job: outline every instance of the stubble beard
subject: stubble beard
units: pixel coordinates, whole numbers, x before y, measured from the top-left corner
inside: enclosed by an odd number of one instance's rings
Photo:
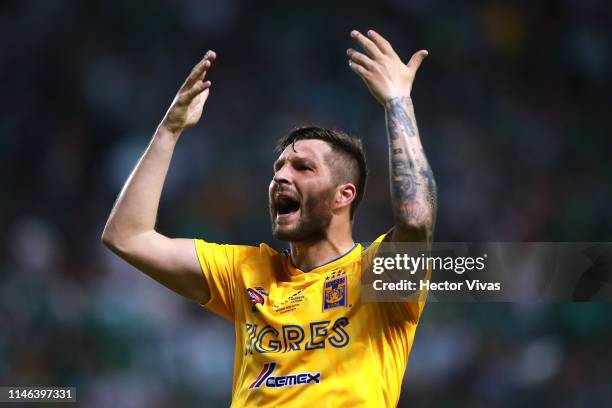
[[[301,204],[299,218],[296,224],[289,229],[276,225],[271,205],[270,212],[273,237],[279,240],[291,242],[310,241],[315,241],[325,238],[327,230],[331,222],[332,217],[331,206],[333,198],[334,188],[329,191],[321,194],[320,196],[307,199]]]

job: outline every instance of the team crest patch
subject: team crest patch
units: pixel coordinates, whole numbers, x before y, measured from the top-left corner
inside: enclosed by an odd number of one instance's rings
[[[324,285],[323,298],[323,311],[334,308],[346,306],[346,276],[342,276],[334,279],[327,280]]]

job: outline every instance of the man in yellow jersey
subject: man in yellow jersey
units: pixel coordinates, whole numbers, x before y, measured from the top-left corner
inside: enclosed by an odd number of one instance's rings
[[[290,251],[279,253],[265,244],[258,247],[216,244],[197,239],[171,239],[155,231],[155,224],[160,196],[175,144],[183,130],[193,126],[199,121],[212,84],[204,77],[217,56],[211,51],[196,65],[180,89],[142,157],[118,197],[102,236],[103,242],[117,254],[162,284],[225,318],[234,322],[236,337],[232,406],[289,406],[394,407],[399,399],[402,380],[425,298],[413,302],[369,303],[361,301],[361,270],[380,242],[431,242],[436,211],[436,186],[420,141],[410,95],[416,72],[427,53],[423,50],[415,53],[406,65],[384,38],[372,30],[364,34],[354,30],[349,34],[362,50],[347,49],[349,66],[365,83],[375,98],[385,108],[389,150],[391,197],[395,226],[386,234],[382,234],[369,249],[355,244],[352,237],[353,215],[364,193],[366,174],[365,156],[360,142],[340,131],[312,127],[296,129],[279,141],[279,152],[269,190],[269,204],[273,236],[289,242]]]

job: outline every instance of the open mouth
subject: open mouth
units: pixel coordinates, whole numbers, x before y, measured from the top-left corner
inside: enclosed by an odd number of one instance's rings
[[[275,207],[277,219],[281,218],[282,219],[287,218],[297,213],[300,209],[300,204],[298,200],[292,197],[283,195],[282,196],[278,196],[275,202]]]

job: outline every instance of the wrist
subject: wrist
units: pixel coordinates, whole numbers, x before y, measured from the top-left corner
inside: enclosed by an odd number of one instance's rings
[[[154,139],[167,143],[171,144],[175,144],[178,140],[181,134],[183,129],[177,128],[170,128],[163,123],[158,126],[155,133]]]
[[[411,99],[410,93],[403,95],[399,95],[386,98],[383,103],[383,106],[387,109],[394,107],[397,103],[409,102],[413,101]]]

